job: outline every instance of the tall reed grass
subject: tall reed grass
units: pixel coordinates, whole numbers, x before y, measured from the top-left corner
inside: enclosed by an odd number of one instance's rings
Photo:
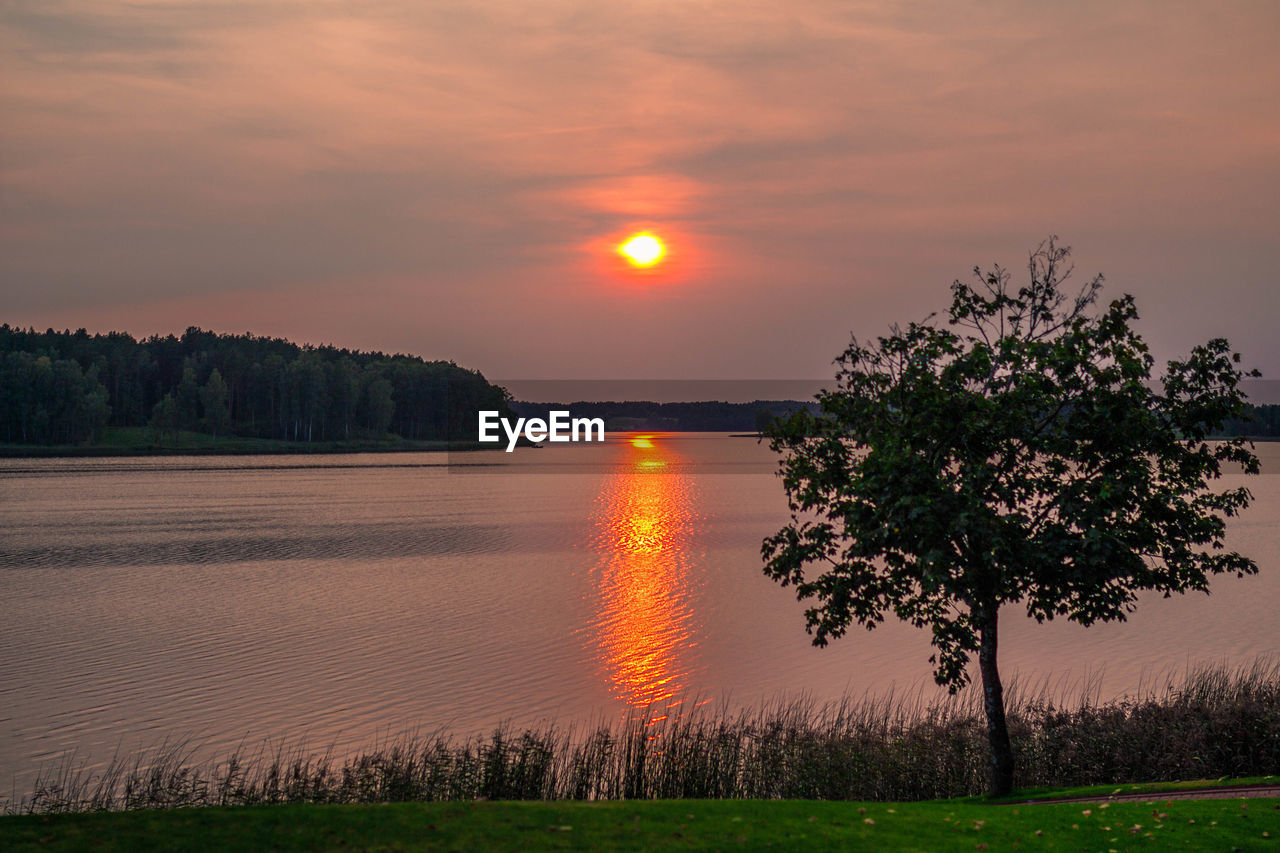
[[[702,707],[661,717],[639,712],[618,726],[582,731],[549,725],[524,731],[502,728],[483,738],[408,735],[346,760],[300,748],[236,752],[224,760],[199,763],[189,743],[169,743],[131,757],[118,755],[101,771],[65,762],[42,773],[30,794],[4,804],[5,811],[37,813],[271,803],[366,803],[404,801],[496,799],[798,798],[876,800],[916,800],[980,794],[985,787],[986,743],[980,697],[975,690],[940,702],[886,698],[822,705],[803,699],[735,712]],[[1011,694],[1009,713],[1020,787],[1104,784],[1280,773],[1280,663],[1261,662],[1240,669],[1207,668],[1139,697],[1100,704],[1086,691],[1066,708],[1045,690]]]

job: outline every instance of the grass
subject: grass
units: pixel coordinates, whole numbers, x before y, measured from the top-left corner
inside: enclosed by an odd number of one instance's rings
[[[0,818],[0,847],[9,850],[328,850],[347,849],[402,850],[651,850],[966,850],[1274,850],[1280,834],[1280,799],[1165,801],[1149,802],[1005,806],[963,801],[904,803],[841,803],[810,801],[483,802],[370,805],[289,805]]]
[[[236,754],[210,764],[193,761],[196,749],[182,742],[115,759],[102,768],[67,763],[46,768],[29,793],[3,806],[9,812],[53,813],[186,807],[490,800],[580,800],[585,801],[691,799],[916,801],[974,796],[985,791],[986,744],[980,694],[973,693],[930,705],[893,698],[821,706],[802,700],[734,713],[703,708],[657,717],[638,715],[619,726],[579,732],[550,725],[525,731],[501,729],[486,737],[408,736],[341,761],[297,747]],[[1203,669],[1144,697],[1100,704],[1085,696],[1068,708],[1044,694],[1010,695],[1010,722],[1018,768],[1016,783],[1020,789],[1168,782],[1185,779],[1259,777],[1280,772],[1280,664],[1260,663],[1235,670]]]
[[[1115,785],[1090,785],[1065,788],[1023,788],[1006,797],[983,799],[990,804],[1017,804],[1032,800],[1053,800],[1091,797],[1103,800],[1116,795],[1126,796],[1136,794],[1159,796],[1197,789],[1230,788],[1264,785],[1280,785],[1280,774],[1250,777],[1223,777],[1211,780],[1206,779]]]

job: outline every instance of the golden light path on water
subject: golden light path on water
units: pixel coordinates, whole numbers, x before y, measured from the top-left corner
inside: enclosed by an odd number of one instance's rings
[[[600,556],[595,570],[600,607],[595,626],[601,667],[613,694],[630,707],[651,709],[656,714],[677,703],[687,686],[696,650],[693,618],[690,545],[696,495],[690,478],[679,470],[677,457],[657,436],[644,434],[630,438],[623,468],[606,482],[600,497],[596,521]]]

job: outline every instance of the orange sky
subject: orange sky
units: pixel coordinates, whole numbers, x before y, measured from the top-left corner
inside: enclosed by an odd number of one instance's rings
[[[1014,268],[1051,231],[1073,246],[1081,274],[1105,272],[1111,293],[1134,292],[1155,355],[1168,359],[1210,336],[1225,335],[1270,377],[1280,378],[1276,252],[1280,239],[1280,3],[853,3],[833,0],[432,2],[14,0],[0,8],[0,323],[153,333],[196,325],[452,359],[496,377],[823,377],[847,340],[945,308],[950,280],[996,261]],[[612,248],[618,238],[642,227],[666,236],[671,258],[654,273],[625,272]]]

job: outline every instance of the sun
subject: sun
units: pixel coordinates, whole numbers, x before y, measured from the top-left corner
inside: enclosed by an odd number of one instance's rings
[[[646,268],[654,266],[662,260],[666,253],[666,248],[659,238],[650,232],[640,232],[632,235],[618,246],[618,251],[633,267]]]

